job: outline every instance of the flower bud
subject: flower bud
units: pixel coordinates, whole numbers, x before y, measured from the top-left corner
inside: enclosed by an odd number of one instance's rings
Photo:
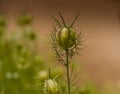
[[[58,90],[58,86],[57,82],[51,79],[49,79],[45,81],[45,86],[44,84],[45,89],[45,93],[46,92],[49,94],[57,94]]]
[[[41,71],[38,73],[36,78],[43,81],[44,79],[45,81],[48,77],[48,73],[45,71]]]
[[[64,49],[65,50],[69,49],[70,48],[75,45],[76,41],[76,37],[75,32],[72,28],[63,27],[65,28],[62,28],[61,30],[56,33],[56,37],[58,45]]]

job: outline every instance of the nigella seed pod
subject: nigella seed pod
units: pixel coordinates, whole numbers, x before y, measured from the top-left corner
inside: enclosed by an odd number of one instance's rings
[[[58,86],[57,82],[51,79],[47,79],[49,80],[46,80],[44,85],[45,91],[47,94],[57,94],[58,90]]]
[[[72,28],[64,27],[56,33],[56,37],[58,45],[64,49],[65,50],[69,49],[70,48],[75,45],[76,41],[76,36],[75,32]]]

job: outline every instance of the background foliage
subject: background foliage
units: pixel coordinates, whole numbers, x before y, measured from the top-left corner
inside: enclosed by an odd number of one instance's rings
[[[53,79],[58,83],[59,87],[60,85],[59,91],[60,89],[61,94],[66,94],[66,89],[64,77],[64,71],[59,68],[56,70],[49,70],[49,66],[45,66],[44,62],[41,59],[41,55],[43,54],[38,53],[35,49],[34,50],[35,46],[34,44],[38,36],[36,34],[34,28],[33,30],[31,26],[32,22],[32,18],[31,15],[23,13],[16,19],[18,27],[18,31],[11,33],[7,32],[10,30],[6,30],[7,22],[3,15],[0,15],[0,94],[44,94],[44,83],[43,79],[41,82],[40,74],[39,73],[44,70],[47,74],[48,75],[49,75],[49,71],[51,76],[48,78]],[[113,86],[111,89],[106,88],[108,89],[105,90],[105,88],[103,92],[101,89],[101,93],[93,84],[89,83],[88,85],[88,83],[83,85],[73,87],[71,93],[74,94],[114,94]]]

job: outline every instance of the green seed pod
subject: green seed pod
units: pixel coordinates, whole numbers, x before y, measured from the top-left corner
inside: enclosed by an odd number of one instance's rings
[[[39,80],[43,81],[47,79],[48,79],[48,73],[47,72],[43,70],[44,71],[41,71],[38,73],[36,78]]]
[[[45,86],[44,84],[45,90],[45,92],[48,94],[57,94],[58,90],[58,86],[57,82],[51,79],[49,79],[45,81]]]
[[[72,28],[63,27],[65,28],[62,28],[61,30],[56,33],[56,37],[58,45],[64,49],[65,50],[69,49],[70,48],[75,45],[76,41],[76,37],[75,32]]]

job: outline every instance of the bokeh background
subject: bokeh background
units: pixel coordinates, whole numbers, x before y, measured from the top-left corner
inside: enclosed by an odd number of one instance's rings
[[[67,22],[70,22],[78,12],[80,12],[80,16],[77,22],[76,23],[75,28],[79,31],[83,30],[84,34],[84,35],[87,40],[85,41],[85,45],[87,45],[83,51],[82,50],[82,55],[78,56],[76,61],[80,68],[80,74],[81,80],[90,80],[96,84],[98,86],[100,86],[106,83],[110,83],[114,85],[118,85],[119,82],[120,84],[120,16],[120,1],[118,0],[0,0],[0,13],[4,15],[6,17],[7,21],[7,30],[10,32],[8,33],[15,32],[17,28],[16,21],[16,19],[19,15],[20,13],[25,12],[31,14],[33,18],[33,22],[32,26],[36,31],[37,35],[38,34],[39,38],[35,44],[35,47],[41,55],[44,62],[50,65],[56,63],[51,50],[48,37],[49,37],[50,31],[54,22],[52,18],[51,17],[52,15],[59,19],[58,11],[61,11],[65,18]]]

